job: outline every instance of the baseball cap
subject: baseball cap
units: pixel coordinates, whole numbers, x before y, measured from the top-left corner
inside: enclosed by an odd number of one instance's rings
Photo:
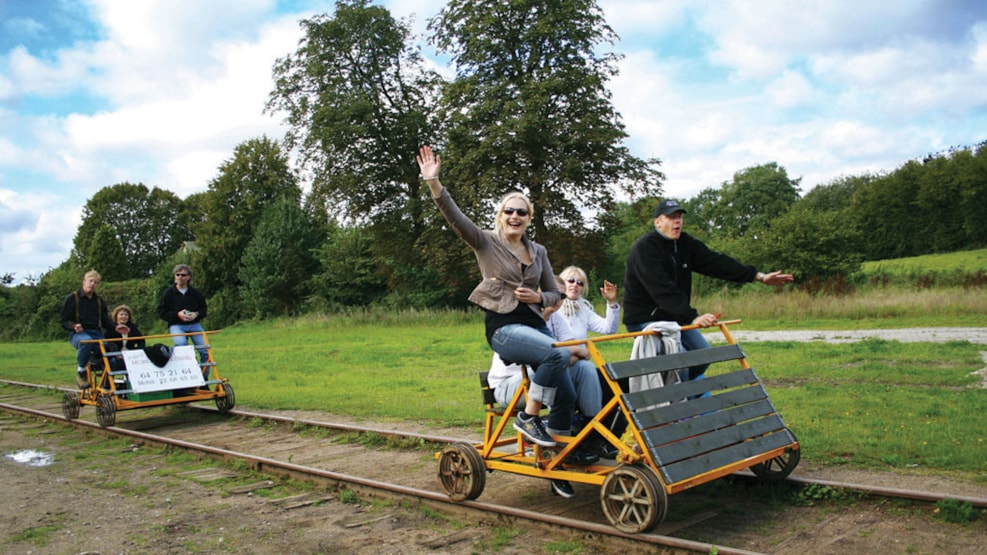
[[[660,215],[670,215],[680,211],[684,213],[687,212],[677,201],[671,199],[665,200],[660,203],[655,210],[653,218],[656,218]]]

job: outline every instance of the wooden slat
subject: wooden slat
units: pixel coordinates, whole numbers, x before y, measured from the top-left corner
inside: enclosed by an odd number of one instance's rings
[[[683,439],[672,443],[650,448],[657,464],[663,466],[675,463],[739,444],[784,428],[784,424],[778,415],[774,414],[754,420],[746,421],[737,425]]]
[[[674,384],[663,387],[625,394],[622,397],[629,410],[633,411],[666,403],[679,404],[683,400],[707,393],[749,385],[757,384],[759,381],[753,369],[748,368],[707,378]]]
[[[665,466],[657,466],[666,484],[673,484],[718,469],[727,465],[789,445],[795,442],[786,428],[781,431],[694,458]]]
[[[663,355],[606,364],[605,369],[612,379],[620,379],[671,370],[744,358],[745,356],[738,344],[729,345]]]
[[[709,432],[735,425],[740,422],[768,415],[776,412],[769,399],[764,399],[759,401],[742,405],[726,410],[702,414],[657,427],[646,428],[640,425],[640,419],[636,424],[650,447],[676,441],[691,436]]]

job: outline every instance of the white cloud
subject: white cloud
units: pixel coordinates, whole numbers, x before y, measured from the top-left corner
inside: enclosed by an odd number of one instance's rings
[[[803,179],[803,190],[838,176],[893,169],[911,157],[987,139],[987,9],[976,2],[842,0],[809,3],[764,0],[755,6],[744,0],[601,0],[606,20],[622,39],[612,50],[625,54],[618,77],[611,82],[614,103],[629,133],[628,145],[637,156],[662,158],[667,194],[686,198],[728,180],[742,168],[773,161]],[[275,0],[205,1],[194,0],[92,1],[93,33],[42,53],[19,46],[0,54],[0,214],[0,246],[5,264],[14,259],[39,272],[66,259],[83,202],[102,187],[125,181],[166,188],[183,197],[204,189],[239,142],[264,134],[279,139],[282,114],[264,114],[274,60],[294,51],[301,34],[298,19],[332,11],[332,2],[312,0],[304,13],[276,15]],[[442,0],[395,0],[385,3],[399,19],[413,13],[417,33],[444,6]],[[28,174],[32,191],[13,181]],[[47,252],[49,263],[28,261]],[[441,59],[437,69],[451,76]],[[82,109],[68,108],[79,99]]]

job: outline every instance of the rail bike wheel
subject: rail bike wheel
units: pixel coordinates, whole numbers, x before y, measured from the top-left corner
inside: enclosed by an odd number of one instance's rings
[[[216,405],[219,412],[224,413],[232,409],[235,405],[235,397],[234,390],[232,385],[224,382],[225,383],[220,384],[224,393],[224,396],[215,398]]]
[[[649,531],[663,521],[667,513],[668,505],[668,496],[658,477],[650,467],[642,466],[621,465],[607,476],[601,488],[600,498],[603,511],[612,526],[623,532],[632,534]]]
[[[62,404],[62,408],[64,417],[70,420],[78,418],[80,413],[81,405],[79,393],[76,391],[71,391],[63,393]]]
[[[750,469],[758,478],[766,480],[780,480],[785,478],[790,475],[797,465],[800,459],[800,450],[796,449],[787,451],[781,455],[750,467]]]
[[[485,486],[486,472],[484,461],[473,445],[463,442],[458,442],[444,448],[440,454],[439,463],[439,479],[450,498],[455,501],[474,500],[480,496]]]
[[[116,409],[115,401],[112,395],[98,394],[96,401],[96,414],[98,424],[102,427],[109,427],[115,424],[117,410]]]

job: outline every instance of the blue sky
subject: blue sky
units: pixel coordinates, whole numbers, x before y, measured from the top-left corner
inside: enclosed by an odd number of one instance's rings
[[[841,176],[892,171],[906,161],[955,146],[969,146],[987,140],[987,5],[983,1],[843,0],[794,2],[789,0],[614,0],[598,2],[620,40],[612,49],[625,56],[610,87],[629,136],[627,144],[637,156],[662,158],[666,195],[689,198],[705,188],[718,186],[744,168],[775,161],[802,182],[803,192]],[[300,37],[297,20],[332,11],[334,2],[253,0],[0,0],[0,274],[14,272],[17,278],[36,277],[67,259],[85,202],[101,188],[125,181],[168,189],[182,197],[203,190],[238,143],[257,136],[282,137],[281,115],[264,114],[274,60],[293,51]],[[430,0],[380,2],[399,17],[412,16],[418,32],[444,3]],[[427,45],[424,51],[442,69],[444,63]]]

